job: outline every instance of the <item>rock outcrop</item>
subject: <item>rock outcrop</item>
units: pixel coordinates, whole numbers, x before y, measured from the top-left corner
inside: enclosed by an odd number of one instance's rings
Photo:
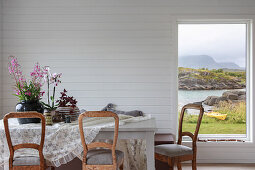
[[[212,90],[233,89],[241,89],[245,88],[245,84],[241,78],[236,76],[226,76],[222,73],[217,73],[210,71],[206,71],[194,69],[182,68],[184,69],[179,69],[179,73],[178,77],[179,81],[179,89],[182,90]]]
[[[223,93],[222,96],[218,97],[220,96],[209,96],[205,99],[203,103],[210,106],[213,106],[217,104],[222,101],[227,101],[236,102],[245,101],[246,99],[246,92],[244,91],[227,91]]]

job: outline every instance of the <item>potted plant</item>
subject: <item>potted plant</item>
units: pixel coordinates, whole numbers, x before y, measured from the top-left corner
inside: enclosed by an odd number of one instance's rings
[[[75,121],[77,119],[80,112],[78,107],[77,106],[77,100],[72,96],[67,96],[67,90],[65,89],[64,88],[63,92],[60,93],[61,95],[59,99],[59,100],[55,101],[58,103],[58,107],[56,111],[57,113],[65,118],[65,116],[70,116],[72,121]]]
[[[52,116],[55,116],[55,111],[58,105],[58,104],[55,103],[55,98],[56,88],[61,82],[60,77],[61,79],[62,73],[55,73],[51,74],[49,66],[45,66],[44,69],[45,72],[44,77],[47,87],[47,103],[42,102],[45,108],[45,114],[48,119],[46,120],[46,124],[48,123],[49,125],[52,124]],[[52,96],[50,93],[50,89],[52,89]],[[53,88],[50,87],[53,86]]]
[[[55,111],[58,105],[55,102],[55,96],[56,88],[61,82],[60,77],[61,79],[62,73],[55,73],[51,74],[49,66],[45,66],[44,69],[45,71],[44,78],[47,85],[47,103],[41,102],[44,104],[45,108],[46,111],[49,112]],[[52,95],[50,95],[50,90],[52,85],[53,86],[52,91]]]
[[[43,70],[38,63],[35,64],[34,69],[30,74],[31,78],[30,79],[26,79],[21,70],[21,66],[20,66],[16,57],[12,56],[10,56],[10,61],[8,62],[8,66],[9,72],[11,76],[14,80],[15,82],[14,89],[15,93],[14,95],[18,97],[19,101],[19,102],[16,106],[16,111],[19,112],[32,111],[36,111],[40,113],[44,113],[44,108],[42,103],[40,101],[44,93],[44,91],[42,91],[44,72]],[[39,123],[41,119],[37,118],[19,118],[18,121],[20,124],[35,123]]]

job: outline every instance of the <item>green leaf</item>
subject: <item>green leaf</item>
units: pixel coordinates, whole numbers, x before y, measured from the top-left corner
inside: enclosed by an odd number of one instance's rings
[[[40,102],[45,106],[51,108],[51,106],[43,102]]]

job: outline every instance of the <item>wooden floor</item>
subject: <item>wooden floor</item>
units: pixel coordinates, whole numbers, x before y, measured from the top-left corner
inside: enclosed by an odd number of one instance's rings
[[[198,170],[255,170],[255,164],[198,164],[197,169]],[[189,164],[183,164],[182,169],[185,170],[191,170],[191,165]],[[175,168],[176,170],[178,169],[176,168]]]
[[[198,164],[197,169],[198,170],[255,170],[255,164]],[[74,162],[71,164],[69,163],[58,168],[55,169],[57,170],[68,170],[72,169],[73,170],[77,170],[82,169],[81,165],[81,161],[77,158],[71,162]],[[185,163],[183,163],[182,166],[183,167],[182,170],[191,170],[191,164]],[[165,166],[161,168],[156,168],[156,170],[168,170],[168,168],[169,167]],[[176,170],[177,170],[176,166],[175,169]]]

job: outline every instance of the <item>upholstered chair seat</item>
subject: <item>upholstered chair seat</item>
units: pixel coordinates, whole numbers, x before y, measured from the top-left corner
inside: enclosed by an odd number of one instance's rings
[[[155,146],[155,153],[163,155],[170,157],[175,157],[180,156],[189,155],[193,154],[192,148],[182,145],[174,144],[163,144],[165,145],[161,145]]]
[[[14,157],[13,164],[13,166],[29,166],[40,165],[40,158],[36,156],[24,156],[20,157]]]
[[[46,166],[46,161],[44,158],[43,153],[43,149],[45,137],[45,128],[46,130],[45,118],[42,114],[34,111],[29,111],[31,112],[12,112],[5,115],[3,120],[4,124],[5,132],[8,145],[10,154],[9,159],[9,169],[12,170],[45,170],[50,166]],[[36,118],[41,119],[41,140],[39,144],[35,143],[24,143],[13,145],[9,128],[9,124],[8,119],[12,119],[13,118]],[[31,155],[30,151],[26,152],[22,149],[33,149],[38,151],[39,152],[35,155]],[[56,169],[53,167],[51,167],[51,170],[52,170]]]
[[[200,126],[204,112],[204,110],[203,106],[201,102],[195,102],[197,103],[193,103],[187,104],[182,107],[179,119],[179,120],[178,140],[177,144],[167,144],[159,145],[155,146],[155,158],[156,160],[168,163],[169,167],[169,170],[174,170],[174,164],[177,163],[177,166],[178,170],[182,170],[182,167],[181,162],[192,160],[192,170],[197,170],[196,164],[197,148],[197,144],[196,144],[198,137]],[[196,128],[194,134],[190,132],[183,131],[183,126],[182,128],[184,118],[184,114],[185,114],[187,109],[191,109],[196,110],[200,112],[198,116]],[[192,148],[182,145],[182,139],[184,136],[189,137],[192,139]]]
[[[87,164],[90,165],[108,165],[113,164],[112,155],[112,151],[109,149],[92,149],[94,150],[89,150],[87,154]],[[122,161],[124,158],[124,153],[122,151],[116,150],[115,151],[117,163],[118,165],[122,163]]]

